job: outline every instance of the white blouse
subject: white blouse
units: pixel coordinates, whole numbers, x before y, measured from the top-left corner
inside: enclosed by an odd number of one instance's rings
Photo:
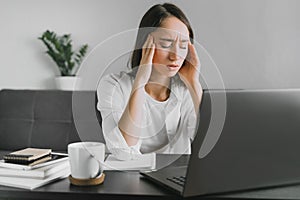
[[[193,103],[189,91],[177,75],[171,79],[171,92],[169,97],[166,101],[162,102],[155,100],[145,91],[146,96],[143,108],[145,114],[144,115],[142,127],[139,140],[137,144],[133,146],[128,146],[123,136],[118,127],[118,123],[125,109],[130,96],[134,80],[134,76],[130,73],[122,72],[119,74],[110,74],[103,77],[99,83],[97,91],[98,99],[97,108],[100,112],[102,117],[102,127],[104,137],[108,150],[120,159],[131,159],[137,154],[154,152],[158,153],[179,154],[191,154],[191,141],[194,137],[196,124],[196,116]]]

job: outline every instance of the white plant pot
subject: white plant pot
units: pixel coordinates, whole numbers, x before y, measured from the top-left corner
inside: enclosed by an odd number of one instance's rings
[[[55,77],[55,81],[57,88],[57,89],[62,90],[71,90],[71,91],[75,90],[76,84],[77,81],[79,80],[78,77],[74,76],[58,76],[60,77]]]

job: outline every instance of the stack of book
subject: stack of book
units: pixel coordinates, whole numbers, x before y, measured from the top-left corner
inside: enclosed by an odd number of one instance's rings
[[[13,152],[4,156],[2,160],[0,160],[0,185],[22,188],[27,189],[34,189],[38,187],[42,186],[55,180],[67,177],[70,173],[69,163],[67,154],[57,153],[53,152],[49,149],[26,148],[18,151]]]

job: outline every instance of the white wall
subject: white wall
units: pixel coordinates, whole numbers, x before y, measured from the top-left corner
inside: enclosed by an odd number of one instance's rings
[[[179,6],[186,14],[190,20],[194,29],[197,41],[201,43],[208,51],[221,71],[226,87],[231,88],[291,88],[300,87],[300,55],[300,15],[298,11],[300,7],[300,1],[294,0],[194,0],[187,1],[171,1]],[[55,89],[53,77],[59,74],[55,64],[44,54],[45,48],[37,38],[47,29],[53,30],[60,34],[71,33],[75,46],[88,43],[91,51],[98,44],[111,36],[127,30],[136,28],[145,11],[153,4],[165,1],[151,1],[131,0],[127,1],[107,0],[53,0],[49,1],[37,0],[0,0],[0,88],[39,89]],[[129,49],[134,47],[130,39],[129,42],[119,45]],[[114,50],[108,50],[107,53],[114,54]],[[103,67],[99,60],[99,68]],[[122,61],[127,60],[126,55]]]

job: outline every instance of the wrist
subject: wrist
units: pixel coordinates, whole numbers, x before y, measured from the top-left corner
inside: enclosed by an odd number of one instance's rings
[[[196,87],[201,87],[201,86],[200,82],[198,78],[193,78],[189,79],[184,79],[182,80],[187,87],[198,88]]]
[[[134,83],[133,84],[133,89],[136,90],[144,89],[144,88],[148,81],[141,79],[135,79]]]
[[[186,84],[186,86],[192,95],[198,96],[202,96],[203,90],[199,80],[194,80],[196,81],[192,81],[184,84]]]
[[[199,81],[198,82],[194,82],[191,84],[190,85],[191,90],[198,94],[198,95],[203,93],[203,90],[201,85]]]

